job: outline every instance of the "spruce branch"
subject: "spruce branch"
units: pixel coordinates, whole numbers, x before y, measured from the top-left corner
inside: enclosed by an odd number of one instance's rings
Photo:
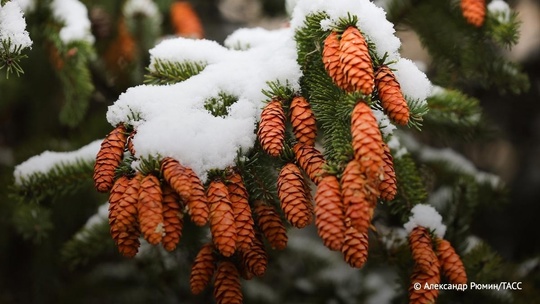
[[[206,67],[207,63],[203,62],[178,62],[160,59],[155,59],[155,60],[152,66],[147,68],[147,73],[144,78],[144,83],[146,84],[161,85],[174,84],[185,80],[201,72]]]
[[[10,38],[1,41],[2,46],[0,49],[0,70],[6,68],[6,78],[8,79],[10,74],[15,73],[18,77],[20,74],[24,74],[24,71],[20,64],[20,60],[27,58],[27,55],[21,53],[22,51],[22,46],[20,45],[12,47],[12,43]]]
[[[224,92],[219,92],[217,97],[213,97],[206,100],[204,104],[204,108],[210,112],[214,116],[219,116],[224,117],[228,115],[228,111],[230,106],[235,103],[239,98],[235,96]]]

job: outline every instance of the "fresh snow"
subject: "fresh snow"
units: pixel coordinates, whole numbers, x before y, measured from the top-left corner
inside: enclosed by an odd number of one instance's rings
[[[0,6],[0,41],[5,41],[10,40],[11,44],[9,51],[13,52],[19,47],[22,49],[32,47],[32,41],[29,36],[29,34],[26,30],[26,21],[20,6],[16,1],[6,2],[5,6]],[[0,51],[4,51],[2,44],[0,42]]]
[[[100,148],[102,140],[96,140],[75,151],[65,152],[56,152],[46,151],[30,158],[24,162],[16,166],[14,171],[15,185],[21,185],[24,180],[32,175],[40,173],[42,174],[46,174],[56,166],[69,165],[75,164],[80,161],[93,161],[95,158]]]
[[[53,0],[51,7],[54,18],[64,24],[59,33],[61,41],[65,44],[76,41],[84,41],[89,43],[93,43],[95,39],[91,32],[91,23],[88,17],[88,12],[86,6],[78,0]]]
[[[497,20],[503,23],[505,23],[509,21],[510,20],[511,10],[509,6],[505,1],[501,0],[492,0],[487,6],[487,8],[488,12],[497,18]]]
[[[404,227],[409,234],[410,234],[413,229],[418,226],[421,226],[433,231],[438,237],[443,238],[446,231],[446,226],[442,222],[442,217],[432,206],[424,204],[416,204],[411,210],[411,215],[408,222],[404,224]]]

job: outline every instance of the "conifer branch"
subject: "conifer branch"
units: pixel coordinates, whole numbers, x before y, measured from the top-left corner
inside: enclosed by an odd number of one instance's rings
[[[156,58],[153,65],[147,69],[147,73],[144,78],[144,83],[146,84],[161,85],[174,84],[185,80],[201,72],[205,68],[207,64],[203,62],[178,62],[159,59]]]
[[[15,73],[18,77],[20,74],[24,74],[24,71],[20,64],[20,60],[27,58],[27,55],[21,53],[22,51],[22,45],[15,46],[14,50],[11,50],[12,46],[11,39],[1,41],[2,46],[0,48],[0,70],[6,68],[6,78],[9,78],[9,74]]]

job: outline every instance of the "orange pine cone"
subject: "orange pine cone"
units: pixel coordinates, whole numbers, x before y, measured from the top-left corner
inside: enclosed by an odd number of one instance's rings
[[[263,150],[270,155],[275,157],[279,156],[284,146],[285,132],[285,116],[281,101],[277,99],[274,99],[266,105],[261,114],[261,117],[257,134]]]
[[[355,160],[351,160],[348,164],[343,172],[341,180],[341,193],[345,210],[345,223],[352,226],[361,233],[367,233],[371,223],[376,202],[376,196],[369,194],[367,183],[361,172],[361,165]]]
[[[171,23],[173,27],[175,34],[183,37],[192,38],[197,38],[199,39],[204,37],[204,31],[200,20],[197,14],[189,2],[185,1],[178,1],[171,4],[170,9],[170,13]]]
[[[315,142],[317,129],[315,116],[308,101],[302,96],[298,96],[293,98],[290,107],[290,119],[293,131],[294,134],[298,142],[310,146],[314,146]]]
[[[362,172],[366,174],[368,180],[374,189],[378,189],[379,182],[384,178],[384,165],[383,157],[384,153],[382,136],[376,119],[370,107],[365,102],[358,102],[352,111],[351,122],[352,144],[354,152],[354,158],[359,162],[362,167]]]
[[[375,74],[375,83],[381,103],[381,105],[391,120],[401,125],[406,125],[409,120],[409,109],[406,101],[402,93],[400,85],[396,79],[394,74],[390,68],[383,65],[378,68]]]
[[[127,26],[125,19],[121,18],[118,23],[117,30],[117,35],[115,40],[110,44],[105,52],[104,56],[105,62],[109,69],[117,73],[123,69],[124,69],[127,63],[133,62],[136,56],[137,46],[135,41]]]
[[[336,176],[332,175],[324,176],[319,183],[315,197],[315,214],[316,218],[315,222],[319,236],[321,237],[325,246],[332,250],[337,251],[341,249],[343,243],[345,231],[344,218],[345,220],[343,202],[341,196],[340,184]]]
[[[279,198],[281,202],[281,207],[288,221],[296,228],[303,228],[312,222],[313,218],[311,203],[307,194],[303,176],[299,168],[292,163],[287,163],[281,170],[277,182],[277,190]]]
[[[129,180],[127,177],[123,176],[116,181],[111,190],[109,198],[109,215],[110,233],[117,246],[120,253],[124,256],[132,258],[137,254],[140,244],[139,237],[140,233],[137,221],[136,212],[132,217],[130,211],[131,207],[123,207],[126,205],[136,206],[138,199],[138,189],[139,181],[135,179]]]
[[[158,178],[153,175],[149,174],[142,179],[139,191],[139,196],[138,211],[140,227],[142,233],[145,239],[152,245],[157,245],[162,239],[164,233],[163,208],[162,204],[163,198],[162,192]]]
[[[244,269],[248,272],[246,276],[249,278],[253,275],[260,277],[263,276],[267,268],[268,256],[264,247],[263,243],[259,237],[255,237],[253,242],[253,246],[246,250],[242,251],[242,260]]]
[[[201,181],[194,171],[190,167],[185,167],[186,174],[189,178],[191,186],[191,191],[189,199],[187,200],[188,212],[192,221],[198,226],[204,226],[208,222],[210,213],[208,201],[205,191],[204,187]]]
[[[472,25],[476,27],[481,27],[485,21],[486,9],[486,0],[461,0],[460,4],[463,15],[467,22]]]
[[[192,187],[189,177],[186,172],[186,168],[173,158],[169,157],[165,157],[161,162],[161,172],[164,178],[167,182],[182,198],[185,201],[189,200],[191,195]]]
[[[409,237],[409,246],[410,244],[413,259],[415,262],[415,267],[417,267],[419,271],[427,274],[432,275],[435,267],[434,265],[437,265],[437,274],[439,271],[439,264],[438,259],[434,251],[431,237],[429,232],[426,228],[421,226],[417,226],[410,232]]]
[[[215,275],[214,282],[214,290],[213,294],[217,304],[241,304],[243,300],[243,296],[241,290],[241,285],[239,272],[236,267],[232,262],[224,260],[224,261],[219,262]]]
[[[384,200],[389,201],[393,200],[397,192],[397,182],[396,175],[394,170],[393,161],[392,155],[390,149],[387,144],[383,144],[384,154],[383,153],[384,169],[384,178],[379,185],[380,197]]]
[[[340,62],[347,82],[355,91],[359,91],[365,95],[369,95],[373,92],[374,82],[374,74],[373,67],[367,43],[360,31],[355,26],[350,26],[342,34],[339,47],[340,52]]]
[[[96,157],[96,161],[94,167],[94,171],[93,178],[96,190],[100,192],[108,192],[111,188],[113,186],[115,170],[120,164],[123,158],[123,154],[126,142],[126,129],[124,125],[120,124],[108,134],[101,144],[101,147]]]
[[[323,61],[325,69],[336,85],[341,88],[348,90],[350,88],[346,81],[345,77],[340,60],[340,42],[337,33],[333,31],[325,38],[322,56]]]
[[[207,192],[208,201],[210,205],[210,226],[213,242],[220,253],[226,257],[230,257],[235,252],[237,236],[236,226],[232,204],[229,198],[229,194],[226,186],[220,181],[212,181],[209,186]]]
[[[182,204],[180,196],[168,185],[164,185],[162,190],[163,194],[163,230],[166,232],[162,239],[162,246],[168,251],[174,250],[178,244],[182,236],[183,221]]]
[[[272,206],[266,205],[260,203],[256,205],[254,211],[256,215],[257,223],[263,234],[270,244],[273,249],[281,250],[285,249],[288,241],[288,236],[287,236],[285,227],[279,215],[276,211]]]
[[[227,187],[229,194],[229,198],[231,202],[236,225],[237,237],[236,245],[239,250],[249,250],[253,243],[255,237],[254,222],[248,199],[248,193],[241,176],[238,172],[232,171],[227,178],[228,180]]]
[[[459,255],[455,251],[451,244],[446,240],[440,238],[436,241],[438,241],[437,251],[436,251],[441,268],[443,273],[448,279],[452,284],[467,284],[467,277],[464,266]]]
[[[420,269],[417,263],[413,269],[413,272],[411,276],[411,283],[409,289],[409,303],[414,304],[430,304],[435,303],[437,298],[439,294],[439,290],[436,288],[424,288],[426,284],[431,285],[440,283],[440,278],[439,265],[437,261],[428,272],[425,272]],[[415,288],[415,284],[420,284],[419,290],[417,285]]]
[[[343,244],[341,251],[344,256],[344,260],[352,267],[356,268],[360,268],[364,265],[367,260],[368,252],[368,234],[360,232],[353,227],[348,227],[345,233]]]
[[[196,295],[201,293],[206,287],[210,281],[214,273],[215,267],[215,258],[213,252],[214,247],[212,243],[207,243],[200,249],[195,259],[191,269],[190,280],[190,289],[192,293]]]
[[[294,153],[299,165],[307,174],[312,181],[317,185],[323,177],[323,167],[325,164],[325,160],[323,154],[314,147],[299,143],[296,143],[293,148]]]

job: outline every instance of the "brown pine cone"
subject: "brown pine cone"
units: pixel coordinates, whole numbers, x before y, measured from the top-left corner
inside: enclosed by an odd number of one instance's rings
[[[449,241],[440,238],[436,241],[438,241],[437,251],[436,252],[438,257],[439,263],[441,266],[443,275],[448,278],[449,282],[453,284],[467,284],[467,277],[464,266],[461,259],[452,246]]]
[[[240,276],[238,271],[236,267],[231,261],[223,260],[218,263],[217,269],[215,274],[214,283],[214,290],[213,294],[217,304],[241,304],[243,300],[243,296],[241,291],[241,287]]]
[[[96,161],[94,167],[94,171],[93,178],[96,190],[100,192],[108,192],[112,187],[114,180],[115,170],[121,163],[127,138],[126,135],[126,129],[123,124],[119,124],[116,128],[111,131],[105,138],[102,143],[99,151],[96,157]]]
[[[323,241],[324,245],[330,249],[338,252],[342,247],[345,231],[345,219],[343,202],[341,196],[340,184],[336,176],[332,175],[326,175],[319,183],[315,197],[315,222],[317,229],[319,235]]]
[[[167,182],[182,198],[185,201],[189,200],[191,195],[192,187],[189,177],[186,172],[186,168],[182,165],[176,160],[170,157],[165,157],[161,162],[161,172],[164,178]]]
[[[394,169],[393,160],[392,155],[390,149],[387,144],[383,144],[384,154],[383,153],[384,169],[384,178],[379,185],[380,197],[384,200],[389,201],[393,200],[397,192],[397,182],[396,175]]]
[[[350,26],[342,34],[339,47],[340,51],[340,62],[347,82],[355,91],[359,91],[365,95],[369,95],[373,92],[374,82],[374,76],[373,67],[367,43],[360,31],[355,26]]]
[[[195,38],[200,39],[204,37],[204,32],[202,24],[197,14],[191,5],[188,1],[176,1],[171,4],[170,9],[170,21],[176,35],[189,38]]]
[[[341,180],[341,193],[345,210],[345,222],[351,225],[361,233],[367,233],[370,226],[373,215],[375,205],[377,201],[375,196],[369,194],[367,190],[369,188],[361,172],[361,165],[355,160],[351,160],[348,164],[343,172]]]
[[[303,96],[298,96],[293,98],[290,107],[290,119],[294,135],[298,142],[310,146],[314,146],[315,142],[317,129],[315,116],[308,101]]]
[[[270,155],[276,157],[280,155],[284,145],[285,133],[285,116],[281,101],[277,99],[274,99],[266,105],[261,114],[261,117],[257,134],[263,150]]]
[[[334,82],[337,86],[351,92],[352,88],[348,84],[345,78],[345,74],[344,74],[340,59],[341,51],[339,47],[340,43],[338,35],[334,30],[325,38],[323,50],[322,57],[325,69]]]
[[[268,258],[264,245],[262,241],[259,236],[254,238],[253,245],[248,249],[241,252],[243,267],[247,273],[246,277],[250,277],[253,275],[260,277],[263,276],[267,268]]]
[[[138,189],[140,180],[136,178],[129,180],[127,177],[123,176],[116,181],[111,190],[109,198],[109,215],[110,233],[117,246],[120,253],[124,256],[132,258],[137,254],[140,244],[139,237],[140,233],[137,220],[137,211],[135,207],[138,202]]]
[[[164,233],[163,210],[162,202],[163,200],[162,192],[158,178],[153,175],[149,174],[142,179],[139,191],[139,196],[138,211],[140,227],[144,237],[150,244],[155,245],[161,242]]]
[[[411,276],[411,283],[409,289],[409,303],[414,304],[431,304],[435,303],[439,294],[439,290],[436,288],[424,288],[426,284],[431,285],[433,284],[438,285],[440,282],[440,278],[439,265],[437,261],[436,263],[432,265],[431,269],[427,272],[422,271],[418,266],[418,263],[414,266],[412,275]]]
[[[364,265],[367,260],[368,252],[368,234],[360,232],[353,227],[348,227],[345,233],[343,244],[341,251],[344,256],[344,260],[352,267],[356,268],[360,268]]]
[[[226,186],[220,181],[212,181],[209,186],[207,192],[208,201],[210,205],[210,226],[213,242],[215,246],[222,255],[226,257],[230,257],[235,252],[237,236],[236,226],[232,204],[229,198],[229,194]]]
[[[400,85],[396,79],[394,74],[390,68],[383,65],[378,68],[375,75],[375,82],[382,107],[391,120],[401,125],[406,125],[409,120],[409,109],[406,101],[402,93]]]
[[[191,193],[189,199],[186,201],[188,209],[188,213],[190,216],[192,222],[199,226],[204,226],[208,222],[210,213],[209,206],[208,198],[206,196],[204,187],[201,181],[194,171],[190,167],[185,167],[186,173],[189,178],[191,186]]]
[[[285,216],[292,226],[299,228],[303,228],[311,223],[313,219],[312,208],[309,208],[312,204],[306,192],[306,186],[304,182],[304,178],[299,168],[294,163],[288,163],[280,171],[277,182],[277,190],[279,198],[281,202],[281,207],[284,212]]]
[[[233,171],[227,177],[228,181],[227,186],[236,224],[237,238],[236,244],[239,250],[248,250],[252,246],[255,237],[254,222],[248,199],[248,193],[241,176],[238,172]]]
[[[324,173],[323,168],[325,164],[325,160],[323,154],[314,147],[306,145],[300,143],[296,143],[293,148],[294,153],[299,165],[307,174],[312,181],[317,185],[322,178]]]
[[[486,0],[461,0],[460,5],[463,15],[467,22],[472,25],[476,27],[480,27],[484,24],[486,12]]]
[[[429,275],[433,275],[434,265],[437,265],[437,273],[439,272],[438,268],[439,264],[437,256],[433,249],[433,245],[431,237],[429,232],[426,228],[421,226],[417,226],[410,232],[409,237],[409,243],[411,250],[413,259],[418,270]]]
[[[162,189],[163,195],[163,230],[166,232],[162,239],[162,246],[168,251],[174,250],[178,244],[182,236],[183,220],[182,206],[183,204],[179,195],[169,186],[165,184]]]
[[[196,256],[191,269],[190,280],[190,289],[192,293],[196,295],[201,293],[206,287],[210,281],[214,273],[215,267],[215,258],[213,252],[214,247],[212,243],[208,243],[203,245]]]
[[[256,221],[258,226],[261,230],[263,234],[270,244],[273,249],[281,250],[285,249],[288,241],[288,236],[287,236],[285,227],[279,215],[273,207],[265,204],[260,203],[255,206],[254,213],[256,216]]]

